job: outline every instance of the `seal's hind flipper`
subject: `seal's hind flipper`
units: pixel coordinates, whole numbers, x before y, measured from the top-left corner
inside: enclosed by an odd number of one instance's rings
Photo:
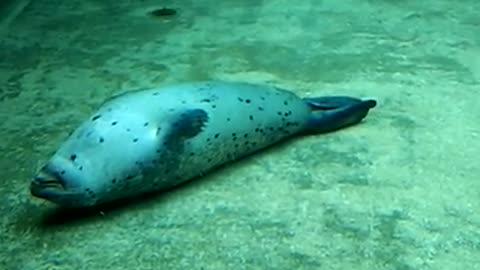
[[[362,120],[367,114],[370,109],[376,106],[376,100],[363,100],[347,97],[334,97],[326,97],[310,99],[305,99],[308,105],[313,109],[308,121],[306,129],[307,132],[316,133],[323,133],[333,131],[356,124]],[[325,110],[323,111],[314,111],[317,110]]]
[[[352,105],[363,101],[361,99],[345,96],[323,96],[325,97],[310,98],[306,98],[302,99],[313,109],[320,110],[329,110]]]

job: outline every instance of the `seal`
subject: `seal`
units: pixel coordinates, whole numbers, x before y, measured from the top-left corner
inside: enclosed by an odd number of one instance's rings
[[[294,135],[330,132],[358,123],[367,115],[368,111],[376,105],[376,101],[372,99],[363,100],[346,96],[327,96],[315,98],[301,98],[289,91],[271,86],[238,82],[206,81],[170,85],[161,88],[130,91],[112,98],[106,102],[74,131],[33,178],[30,185],[31,194],[65,207],[87,207],[173,187],[201,175],[221,165],[243,157]]]

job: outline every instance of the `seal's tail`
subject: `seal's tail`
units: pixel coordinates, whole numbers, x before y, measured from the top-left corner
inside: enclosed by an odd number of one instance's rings
[[[312,133],[322,133],[334,131],[339,129],[359,123],[367,114],[370,109],[376,106],[377,102],[373,99],[363,100],[351,97],[343,96],[324,96],[326,97],[312,98],[305,98],[304,100],[308,106],[313,110],[307,122],[306,131]]]

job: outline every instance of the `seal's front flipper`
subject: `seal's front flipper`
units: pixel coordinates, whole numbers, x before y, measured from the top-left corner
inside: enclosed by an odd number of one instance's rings
[[[181,161],[182,153],[185,152],[187,140],[200,134],[208,123],[209,117],[206,111],[202,109],[186,109],[176,113],[162,125],[162,131],[158,137],[158,146],[155,151],[162,159],[163,166],[167,167],[172,173],[178,171],[182,170],[178,167]],[[146,170],[143,172],[145,176],[147,175],[151,176],[150,174],[158,176],[158,171],[154,169],[152,170]],[[163,184],[165,188],[171,187],[171,183],[167,183],[168,181]]]
[[[333,131],[356,124],[362,120],[367,114],[370,109],[376,106],[376,100],[363,100],[347,97],[321,97],[323,98],[309,99],[305,99],[308,105],[312,108],[312,112],[308,120],[306,130],[307,132],[316,133],[323,133]],[[314,111],[319,109],[324,111]]]
[[[202,131],[208,120],[208,114],[204,110],[200,109],[190,109],[192,110],[187,110],[179,115],[177,120],[173,124],[172,130],[172,134],[178,138],[190,138],[195,136]]]
[[[164,154],[169,153],[182,151],[184,147],[185,140],[194,137],[200,133],[203,129],[207,123],[209,118],[207,112],[201,109],[191,109],[181,112],[175,116],[169,124],[166,135],[162,138],[163,150]]]

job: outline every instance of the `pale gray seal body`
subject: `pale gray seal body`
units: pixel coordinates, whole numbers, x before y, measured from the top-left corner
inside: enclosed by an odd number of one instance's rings
[[[300,132],[320,133],[334,130],[360,122],[375,104],[374,100],[364,100],[348,97],[326,97],[303,99],[288,91],[268,86],[231,82],[198,82],[173,85],[161,88],[128,92],[110,100],[75,130],[34,178],[30,187],[32,194],[67,207],[79,207],[90,206],[152,191],[172,187],[207,172],[213,168],[256,151]]]

